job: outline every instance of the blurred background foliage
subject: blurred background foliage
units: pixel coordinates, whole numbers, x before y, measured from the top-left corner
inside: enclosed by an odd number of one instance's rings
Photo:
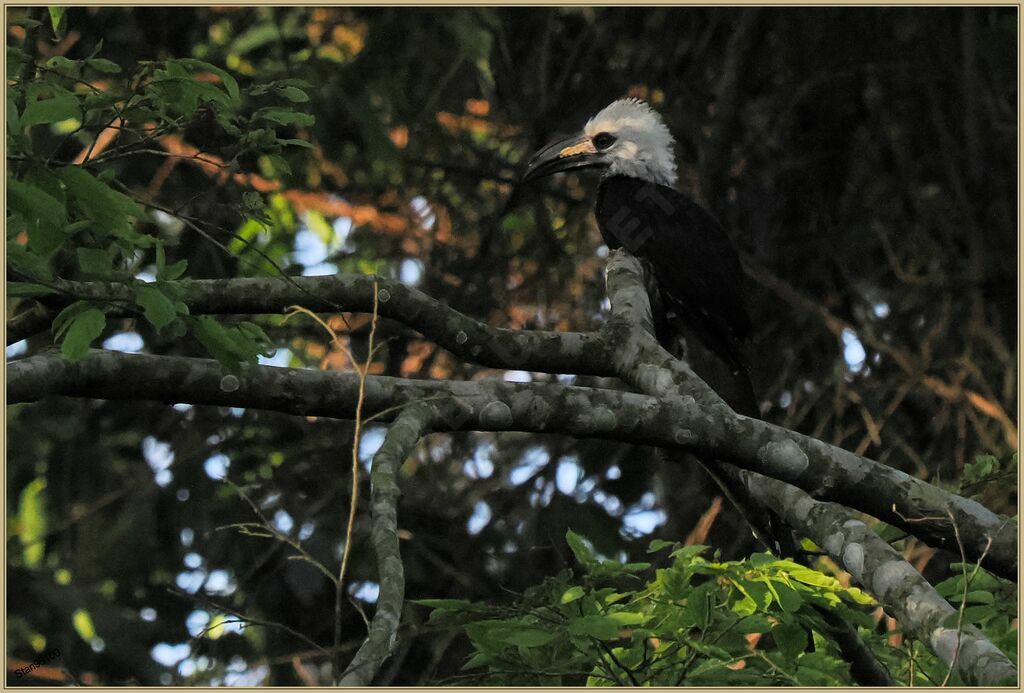
[[[179,111],[145,114],[169,125],[152,136],[72,118],[8,126],[8,152],[20,142],[48,163],[105,156],[97,170],[139,205],[135,229],[159,244],[130,243],[118,257],[123,272],[150,280],[185,259],[189,278],[371,272],[400,279],[491,325],[586,331],[602,322],[603,249],[591,212],[596,180],[584,174],[550,182],[507,204],[526,156],[556,133],[573,131],[608,101],[628,95],[645,98],[663,113],[678,141],[682,188],[708,207],[729,231],[759,289],[748,298],[756,329],[756,378],[765,418],[956,489],[961,482],[995,511],[1016,514],[1015,470],[1008,463],[1017,446],[1016,238],[1017,16],[1014,8],[234,8],[70,8],[58,19],[41,9],[8,9],[8,46],[47,66],[96,56],[106,60],[66,88],[78,97],[141,88],[150,65],[184,59],[191,78],[229,92],[231,112],[222,97],[163,94]],[[50,398],[7,408],[8,661],[32,661],[49,648],[60,648],[55,678],[72,674],[83,683],[301,684],[324,679],[333,593],[328,579],[281,544],[221,528],[255,517],[222,475],[242,485],[272,522],[327,565],[337,564],[348,496],[350,423],[235,409]],[[635,561],[653,537],[712,545],[734,559],[757,549],[738,520],[697,472],[672,468],[649,449],[534,435],[432,435],[402,468],[400,514],[408,597],[498,601],[556,574],[573,560],[563,541],[570,526],[605,556]],[[409,604],[396,653],[380,675],[382,684],[423,684],[456,674],[471,650],[466,638],[426,625],[426,609]],[[384,320],[378,333],[387,343],[370,371],[413,378],[593,381],[585,378],[487,370],[460,362],[401,326]],[[334,370],[350,366],[311,322],[253,318],[278,349],[262,363]],[[344,626],[346,648],[359,647],[377,591],[365,513],[357,524]],[[205,356],[201,342],[140,319],[107,321],[95,343],[111,349]],[[939,580],[956,558],[907,540],[899,544],[915,566]],[[366,318],[331,319],[357,355],[365,351]],[[51,342],[46,334],[8,347],[8,359],[34,353]],[[67,279],[89,274],[57,254],[54,267]],[[370,426],[361,443],[367,462],[384,434]],[[8,156],[8,174],[23,178],[25,162]],[[29,303],[11,299],[8,319]],[[238,614],[261,625],[240,628]]]

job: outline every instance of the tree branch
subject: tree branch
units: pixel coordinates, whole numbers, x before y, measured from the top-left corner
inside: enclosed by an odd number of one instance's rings
[[[404,598],[404,571],[400,555],[397,519],[397,502],[400,492],[396,479],[398,469],[424,434],[428,431],[432,416],[430,408],[424,405],[413,405],[402,412],[388,430],[382,445],[373,458],[371,473],[371,539],[377,556],[380,590],[376,611],[369,628],[366,639],[338,681],[340,686],[369,685],[385,660],[391,653],[396,640]]]
[[[976,561],[987,552],[989,569],[1008,579],[1017,580],[1017,529],[1011,519],[995,514],[977,502],[946,491],[896,469],[804,435],[737,414],[684,363],[671,357],[637,319],[637,310],[647,306],[640,261],[620,250],[611,254],[607,271],[608,294],[614,316],[605,329],[609,344],[618,345],[614,352],[616,374],[644,393],[677,410],[688,412],[678,424],[677,443],[689,443],[697,452],[799,487],[816,498],[833,501],[862,511],[898,527],[932,545],[955,551],[959,549],[953,526],[958,526],[967,558]],[[755,493],[757,484],[749,485]]]
[[[991,685],[1016,679],[1016,669],[1006,656],[975,628],[947,628],[946,620],[957,612],[894,549],[842,506],[817,502],[800,489],[782,481],[750,472],[739,474],[754,501],[778,513],[787,524],[827,549],[861,585],[869,590],[910,634],[925,642],[969,683]],[[667,355],[654,340],[650,328],[650,310],[638,259],[617,250],[608,263],[608,292],[614,318],[625,326],[620,339],[611,342],[621,345],[618,361],[620,378],[665,401],[683,398],[694,392],[708,408],[725,407],[725,403],[682,362],[667,377],[663,364]],[[841,638],[844,654],[850,651],[856,661],[872,670],[868,674],[887,681],[888,676],[874,657],[864,659],[865,649],[855,631],[844,631],[830,622]],[[958,545],[962,547],[960,531],[952,511],[949,515]],[[970,650],[970,662],[957,656]],[[818,523],[808,520],[813,510]],[[992,543],[989,538],[982,556]]]
[[[240,278],[216,280],[184,280],[175,283],[185,292],[183,300],[192,315],[257,314],[280,314],[293,305],[300,305],[314,312],[337,312],[340,305],[347,311],[369,313],[373,308],[374,284],[378,285],[379,315],[404,323],[464,360],[490,367],[604,376],[613,375],[607,348],[599,334],[538,331],[520,331],[493,327],[473,319],[413,288],[389,279],[360,275],[339,275],[319,277],[294,277],[286,281],[276,278]],[[61,281],[54,284],[66,295],[47,298],[47,305],[58,305],[80,299],[135,305],[135,294],[132,285],[114,283]],[[108,312],[109,317],[122,317],[130,315],[114,305]],[[8,325],[8,338],[29,336],[24,329],[14,334]]]
[[[1016,681],[1017,669],[1003,653],[974,627],[963,626],[957,656],[958,629],[947,622],[958,613],[900,554],[841,505],[816,501],[798,489],[773,479],[764,479],[762,485],[764,495],[785,520],[819,545],[851,575],[855,582],[869,591],[898,622],[904,631],[925,643],[948,664],[955,665],[963,680],[972,685],[1006,685],[1009,679]]]
[[[969,560],[978,560],[990,535],[992,539],[986,567],[1010,580],[1016,577],[1016,525],[981,506],[881,464],[765,422],[736,415],[723,403],[699,406],[695,397],[666,394],[663,399],[613,390],[546,384],[521,384],[492,380],[470,381],[426,381],[376,376],[367,379],[365,415],[392,421],[399,408],[426,401],[434,411],[433,430],[468,430],[546,432],[688,450],[710,459],[724,459],[746,469],[787,481],[813,494],[879,517],[915,536],[944,545],[952,531],[947,508],[954,512]],[[354,374],[245,365],[237,374],[228,374],[213,360],[95,351],[80,361],[68,361],[54,351],[8,363],[8,403],[26,402],[53,395],[129,400],[149,400],[257,408],[309,416],[353,418],[358,394],[358,377]],[[640,377],[668,386],[684,366],[668,357],[678,367],[644,367]],[[927,522],[913,521],[916,517],[936,518]],[[981,547],[973,549],[980,536]]]

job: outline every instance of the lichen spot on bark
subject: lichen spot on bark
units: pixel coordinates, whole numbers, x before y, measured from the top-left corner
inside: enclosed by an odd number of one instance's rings
[[[912,580],[921,580],[920,576],[910,564],[900,559],[894,559],[884,563],[875,570],[871,580],[872,592],[881,600],[886,600],[892,591],[902,587],[909,586],[908,582]]]
[[[853,577],[857,582],[861,582],[863,575],[864,553],[863,546],[859,543],[851,543],[844,548],[843,555],[843,566]]]
[[[787,440],[769,442],[761,447],[758,452],[758,459],[765,464],[768,475],[784,480],[789,480],[797,478],[805,471],[809,463],[808,457],[794,441]]]
[[[946,662],[951,662],[957,647],[958,633],[956,629],[951,628],[939,627],[932,632],[931,643],[936,654]]]
[[[844,535],[840,532],[836,532],[829,535],[824,541],[823,546],[830,555],[834,557],[838,557],[843,548],[844,542]]]
[[[654,372],[653,385],[655,393],[659,395],[665,395],[672,391],[674,387],[674,381],[670,372],[663,368],[659,368]]]
[[[604,432],[611,431],[617,426],[618,422],[617,416],[613,411],[606,407],[601,406],[594,409],[592,413],[593,423],[596,430]]]
[[[513,418],[511,410],[508,405],[503,402],[491,402],[484,407],[480,414],[480,423],[486,429],[501,429],[508,428],[513,422]]]

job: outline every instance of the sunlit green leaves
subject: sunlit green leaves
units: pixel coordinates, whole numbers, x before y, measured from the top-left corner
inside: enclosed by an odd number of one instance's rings
[[[585,593],[584,588],[577,585],[570,588],[563,593],[560,602],[563,604],[568,604],[582,597]]]
[[[657,570],[652,581],[637,581],[635,592],[604,586],[635,578],[638,567],[601,559],[586,539],[570,530],[565,540],[588,574],[575,582],[567,571],[529,590],[514,609],[434,599],[431,624],[464,627],[475,649],[465,668],[481,672],[479,682],[509,684],[541,684],[555,678],[562,683],[583,683],[602,685],[638,678],[641,685],[849,685],[849,672],[816,607],[824,607],[862,629],[860,635],[877,648],[889,648],[883,635],[876,633],[870,613],[873,602],[865,594],[820,571],[766,554],[756,554],[746,561],[721,561],[705,558],[707,547],[652,542],[651,551],[672,548],[672,565]],[[990,594],[981,590],[972,593],[965,615],[987,623],[1001,617]],[[962,585],[954,580],[944,587],[949,592]]]

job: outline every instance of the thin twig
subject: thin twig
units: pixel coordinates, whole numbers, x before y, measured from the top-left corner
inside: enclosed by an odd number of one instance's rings
[[[960,536],[958,524],[950,511],[949,515],[961,556],[962,571],[964,582],[961,603],[958,610],[956,643],[947,673],[940,686],[946,687],[956,667],[960,653],[963,630],[963,623],[970,585],[981,569],[981,564],[993,541],[989,538],[986,546],[978,560],[972,573],[968,577],[967,570],[967,559],[965,550]]]

